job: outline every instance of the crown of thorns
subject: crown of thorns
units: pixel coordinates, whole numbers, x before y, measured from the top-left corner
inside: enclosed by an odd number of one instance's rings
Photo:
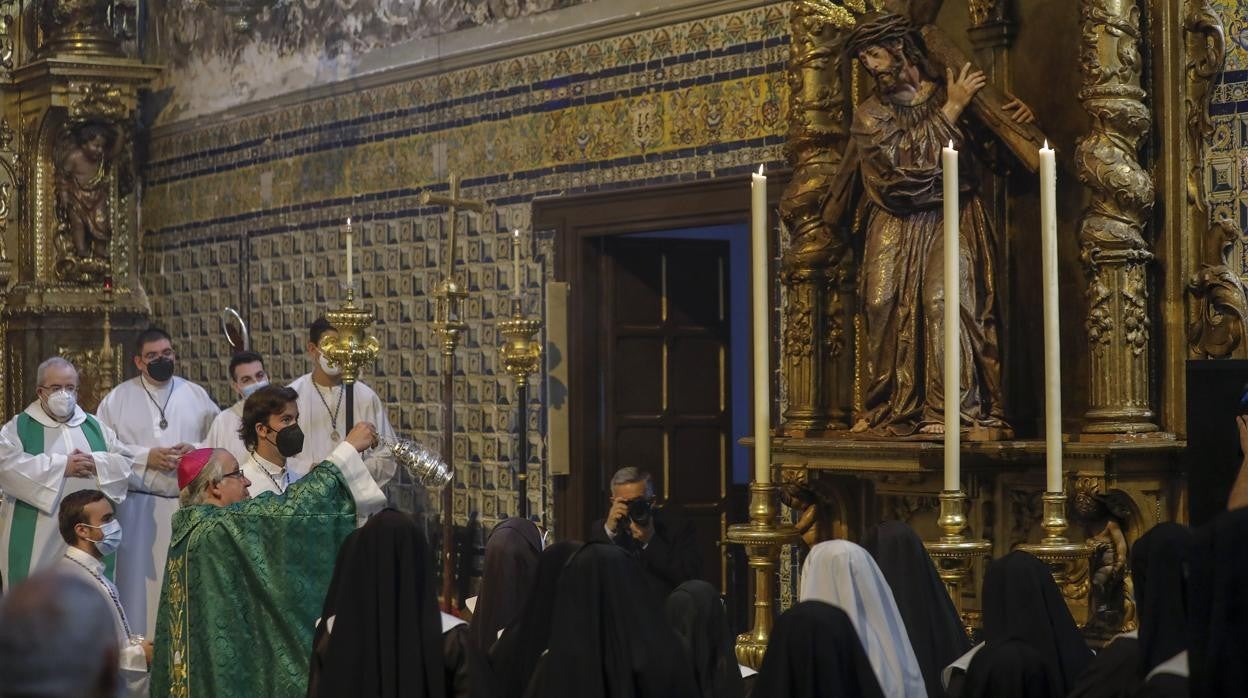
[[[887,13],[880,13],[863,18],[850,33],[846,43],[846,51],[851,56],[855,56],[860,52],[870,46],[880,45],[903,40],[907,38],[915,39],[913,27],[907,19],[898,15]]]

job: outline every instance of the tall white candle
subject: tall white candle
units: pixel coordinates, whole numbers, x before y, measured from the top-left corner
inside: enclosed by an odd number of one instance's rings
[[[769,295],[767,210],[767,180],[760,165],[759,171],[751,176],[752,287],[753,349],[755,467],[755,482],[765,484],[770,482],[770,367],[769,356],[770,340],[768,329],[770,311],[768,299]]]
[[[942,150],[944,238],[944,382],[944,488],[947,492],[960,490],[960,405],[961,400],[960,379],[960,259],[959,226],[958,155],[951,142]]]
[[[349,216],[346,221],[345,229],[346,243],[346,276],[348,289],[353,289],[353,239],[351,221]]]
[[[1045,388],[1046,478],[1046,491],[1059,493],[1063,491],[1062,461],[1061,390],[1059,309],[1056,197],[1056,176],[1055,153],[1046,142],[1040,152],[1040,169],[1044,342]]]
[[[513,229],[513,297],[517,299],[521,297],[521,280],[520,276],[521,270],[520,233],[519,229]]]

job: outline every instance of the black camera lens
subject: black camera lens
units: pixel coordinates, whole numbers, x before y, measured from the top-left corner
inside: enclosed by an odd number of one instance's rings
[[[647,498],[640,498],[628,501],[628,516],[632,521],[640,526],[646,526],[651,518],[652,510],[651,501]]]

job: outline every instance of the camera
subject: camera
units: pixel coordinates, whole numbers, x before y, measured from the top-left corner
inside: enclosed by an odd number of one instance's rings
[[[653,511],[652,501],[646,497],[642,497],[628,501],[628,518],[639,526],[644,527],[650,523]]]

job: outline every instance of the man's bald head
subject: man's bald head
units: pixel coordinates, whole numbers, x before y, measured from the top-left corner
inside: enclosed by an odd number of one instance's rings
[[[56,698],[117,696],[120,688],[119,651],[112,611],[99,592],[84,581],[67,575],[49,571],[34,575],[8,593],[0,606],[0,698],[31,696]]]

